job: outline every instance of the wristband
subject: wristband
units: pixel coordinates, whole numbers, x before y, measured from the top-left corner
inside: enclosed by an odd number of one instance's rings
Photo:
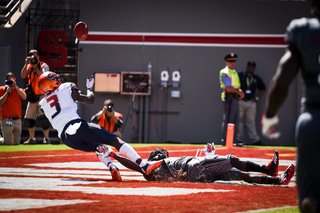
[[[259,97],[254,98],[258,101],[259,101]]]

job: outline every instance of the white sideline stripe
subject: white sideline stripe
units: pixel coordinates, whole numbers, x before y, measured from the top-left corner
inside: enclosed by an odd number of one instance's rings
[[[79,154],[63,154],[45,155],[41,155],[41,158],[46,157],[53,157],[70,156],[78,156],[89,155],[93,155],[95,153],[83,153]],[[189,152],[194,151],[195,154],[199,147],[195,147],[194,149],[182,150],[168,150],[169,153],[174,152],[182,153],[185,152]],[[13,156],[9,157],[0,157],[0,159],[17,158],[33,158],[36,156]],[[138,153],[151,153],[151,151],[138,151]],[[221,148],[217,148],[217,150],[222,149],[226,149],[226,147],[219,147]],[[113,150],[115,150],[114,148]]]
[[[43,155],[41,156],[42,158],[47,157],[53,157],[70,156],[80,156],[87,155],[91,155],[94,153],[82,153],[80,154],[63,154],[47,155]],[[190,152],[194,152],[194,155],[196,155],[197,151],[201,149],[200,147],[195,147],[194,149],[178,150],[168,150],[169,153],[173,153],[175,152],[179,153]],[[36,156],[14,156],[10,157],[0,157],[0,159],[17,158],[33,158]],[[151,153],[151,151],[138,151],[138,154],[145,153]],[[227,147],[217,147],[216,150],[222,150],[227,149]],[[250,159],[260,159],[258,158],[247,158]],[[271,160],[271,156],[270,158],[269,162]],[[220,153],[215,153],[218,154]],[[242,157],[241,159],[243,159]],[[280,161],[281,163],[281,160]]]
[[[30,164],[27,165],[30,166],[42,167],[41,169],[31,168],[16,168],[6,167],[0,168],[0,175],[32,176],[49,177],[54,177],[77,178],[90,178],[104,180],[111,180],[111,175],[108,168],[101,162],[64,162],[62,163],[48,163]],[[125,167],[115,160],[113,163],[120,169],[120,173],[124,181],[125,180],[134,180],[145,181],[144,177],[139,173],[134,171],[130,171]],[[261,164],[265,165],[270,162],[270,159],[250,158],[240,158],[243,160],[247,160]],[[291,164],[296,164],[295,160],[280,160],[280,166],[287,166]],[[70,168],[67,170],[57,170],[61,168]],[[74,170],[75,168],[80,169],[88,169],[86,170]],[[279,175],[283,174],[284,171],[279,171]],[[296,180],[295,175],[292,179],[292,182]],[[55,168],[57,169],[45,169],[46,168]],[[94,171],[89,169],[99,169]],[[98,170],[101,169],[101,171]]]
[[[253,158],[241,158],[239,159],[243,160],[251,161],[258,164],[266,165],[271,161],[272,157],[270,157],[270,159]],[[279,162],[279,166],[289,166],[290,164],[294,164],[296,167],[296,160],[281,160],[280,158]]]
[[[33,164],[29,164],[27,165],[43,167],[60,168],[79,168],[98,169],[106,169],[106,166],[101,162],[66,162],[62,163],[45,163]],[[254,162],[258,164],[261,164],[266,165],[271,161],[271,157],[270,159],[254,158],[241,158],[241,160],[246,160]],[[279,163],[280,166],[288,166],[291,164],[296,164],[296,161],[294,160],[280,160]],[[126,169],[126,168],[116,161],[113,161],[113,162],[120,170],[122,169]]]
[[[112,180],[111,175],[107,167],[101,162],[66,162],[62,163],[48,163],[30,164],[27,165],[30,166],[43,167],[38,169],[36,168],[16,168],[6,167],[0,168],[0,175],[7,175],[26,176],[49,177],[79,178],[83,178],[105,180]],[[130,171],[125,167],[118,162],[113,162],[120,170],[121,175],[123,180],[133,180],[146,181],[142,175],[138,172]],[[255,162],[259,164],[266,164],[270,162],[270,159],[246,158],[241,158],[244,160],[249,160]],[[292,163],[295,164],[295,160],[284,160],[279,164],[283,166],[287,166]],[[294,176],[289,186],[292,186],[292,182],[296,181],[296,177]],[[61,168],[70,168],[67,170],[58,170]],[[279,170],[279,175],[283,174],[284,171]],[[75,168],[80,169],[88,169],[86,170],[74,170]],[[89,170],[92,169],[101,169],[101,171],[97,170]],[[45,169],[46,168],[55,168],[57,169]]]
[[[13,168],[7,167],[5,168],[0,168],[0,175],[6,175],[27,176],[50,177],[54,177],[77,178],[87,178],[105,180],[111,180],[112,178],[110,172],[101,171],[79,170],[48,170],[44,169],[24,168]],[[133,180],[146,181],[142,175],[140,173],[132,171],[125,171],[121,170],[120,173],[121,175],[123,180]],[[279,170],[278,175],[282,175],[285,171],[280,171]],[[295,176],[290,180],[292,181],[296,181],[296,177]]]
[[[112,174],[108,171],[110,170],[105,171],[101,171],[83,170],[61,170],[47,169],[27,168],[7,167],[4,167],[0,168],[0,174],[4,175],[9,173],[12,174],[21,175],[19,174],[29,173],[33,175],[34,173],[41,174],[66,174],[85,175],[90,175],[109,176]],[[121,175],[129,175],[127,176],[142,175],[138,172],[132,171],[125,171],[121,170]]]
[[[74,204],[85,203],[97,202],[99,201],[79,200],[81,199],[69,200],[60,200],[52,199],[54,200],[46,199],[38,199],[18,198],[8,198],[4,199],[0,199],[0,211],[8,211],[21,210],[38,208],[42,208],[55,206],[70,205]]]
[[[157,196],[161,196],[184,195],[198,193],[209,192],[213,193],[220,192],[229,192],[235,190],[223,190],[207,189],[185,188],[161,187],[130,188],[103,187],[78,186],[81,184],[84,185],[94,183],[104,183],[104,181],[70,180],[61,179],[57,178],[42,178],[10,177],[0,177],[0,189],[26,190],[30,190],[63,191],[80,192],[90,194],[113,195],[134,195]]]
[[[14,168],[0,168],[0,175],[7,175],[26,176],[47,177],[69,178],[72,179],[80,178],[89,179],[97,179],[106,181],[107,180],[111,180],[112,178],[110,172],[108,173],[110,174],[94,175],[89,173],[87,174],[77,174],[72,172],[71,170],[69,174],[68,172],[70,171],[65,170],[54,170],[36,169]],[[121,171],[120,173],[122,177],[123,180],[133,180],[146,181],[144,177],[139,173],[135,172],[131,172],[127,171],[128,172]],[[77,170],[80,172],[82,171]]]
[[[75,169],[73,168],[80,169],[99,169],[103,170],[108,171],[108,169],[106,165],[99,161],[95,162],[71,162],[53,163],[45,163],[29,164],[26,165],[30,166],[44,167],[57,168],[70,168]],[[117,166],[120,170],[125,169],[127,168],[125,167],[117,161],[113,161],[113,164]]]

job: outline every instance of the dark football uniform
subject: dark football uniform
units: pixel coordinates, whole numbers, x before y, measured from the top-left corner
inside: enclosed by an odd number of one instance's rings
[[[300,202],[304,198],[311,195],[320,199],[320,183],[319,179],[320,173],[320,154],[320,133],[319,129],[320,125],[320,26],[319,19],[313,18],[302,18],[300,19],[293,20],[287,28],[286,36],[286,40],[290,45],[294,45],[298,50],[300,54],[301,64],[300,62],[302,76],[304,84],[302,103],[302,113],[299,117],[296,124],[295,138],[298,146],[297,163],[297,182]]]
[[[229,169],[233,168],[230,162],[230,155],[225,156],[213,155],[215,156],[201,157],[191,157],[187,156],[181,157],[175,157],[165,158],[162,163],[161,167],[152,171],[151,175],[144,177],[148,180],[167,181],[178,181],[201,182],[213,182],[217,180],[240,180],[240,171],[236,169],[231,170]]]

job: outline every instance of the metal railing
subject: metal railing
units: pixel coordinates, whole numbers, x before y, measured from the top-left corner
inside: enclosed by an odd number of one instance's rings
[[[12,15],[17,11],[21,12],[21,5],[23,1],[24,0],[11,0],[8,4],[4,6],[2,4],[0,7],[0,15],[1,27],[8,23],[11,25],[12,25],[11,20]],[[3,14],[4,13],[6,14]]]

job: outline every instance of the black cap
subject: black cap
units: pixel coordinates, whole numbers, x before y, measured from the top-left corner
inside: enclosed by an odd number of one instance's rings
[[[248,61],[247,66],[251,65],[255,67],[256,67],[256,63],[253,61]]]
[[[225,62],[226,61],[231,61],[229,60],[233,61],[236,61],[237,57],[237,54],[233,53],[230,53],[224,57]]]

